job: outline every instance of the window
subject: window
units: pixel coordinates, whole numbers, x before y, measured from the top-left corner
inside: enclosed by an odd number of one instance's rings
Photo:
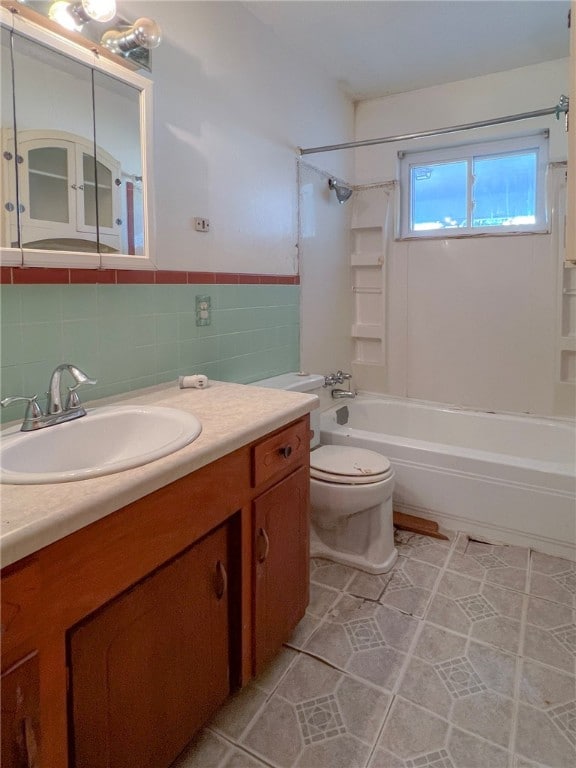
[[[548,133],[544,132],[537,135],[500,141],[493,141],[414,153],[400,153],[401,200],[401,237],[443,237],[489,233],[533,232],[546,230],[545,192]]]

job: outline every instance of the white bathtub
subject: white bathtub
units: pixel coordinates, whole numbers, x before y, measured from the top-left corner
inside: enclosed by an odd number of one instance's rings
[[[541,551],[576,560],[576,426],[571,421],[502,414],[491,414],[399,399],[362,394],[353,400],[340,400],[321,415],[321,442],[325,444],[355,445],[377,451],[390,458],[396,474],[394,505],[396,509],[436,520],[444,527],[463,531],[496,541],[533,547]]]

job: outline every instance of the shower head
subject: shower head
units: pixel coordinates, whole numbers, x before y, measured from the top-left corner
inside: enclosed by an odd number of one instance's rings
[[[332,179],[329,179],[328,184],[330,189],[335,191],[338,202],[342,204],[348,200],[351,196],[353,191],[352,189],[343,185],[339,184]]]

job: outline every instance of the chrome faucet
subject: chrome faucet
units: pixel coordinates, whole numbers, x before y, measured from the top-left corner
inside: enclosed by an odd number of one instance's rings
[[[332,398],[337,399],[345,398],[352,399],[356,397],[356,392],[352,390],[333,389],[331,393]]]
[[[53,372],[50,380],[46,412],[44,413],[37,401],[37,396],[29,397],[18,396],[5,398],[0,401],[2,407],[8,406],[15,402],[24,401],[28,403],[21,428],[23,432],[36,430],[73,420],[86,415],[86,411],[82,405],[76,391],[80,385],[84,383],[94,385],[97,381],[90,378],[77,367],[71,364],[60,364]],[[63,371],[69,371],[77,384],[68,388],[68,393],[64,407],[62,407],[61,384],[61,379]]]
[[[82,408],[76,391],[80,385],[85,383],[93,385],[98,381],[89,378],[86,374],[74,365],[66,363],[57,366],[51,376],[49,387],[46,415],[50,415],[59,414],[77,408]],[[69,372],[77,383],[72,387],[68,387],[68,394],[64,408],[62,407],[61,392],[61,376],[64,371]]]
[[[324,387],[329,387],[338,384],[340,385],[344,383],[344,381],[349,381],[353,378],[351,373],[345,373],[341,370],[339,370],[335,373],[328,374],[324,378]]]
[[[341,370],[336,371],[338,372],[326,375],[324,379],[324,387],[333,387],[337,384],[343,384],[346,380],[348,383],[348,390],[340,389],[332,389],[331,395],[333,399],[348,398],[350,399],[356,397],[356,392],[351,389],[351,385],[352,373],[345,373]]]

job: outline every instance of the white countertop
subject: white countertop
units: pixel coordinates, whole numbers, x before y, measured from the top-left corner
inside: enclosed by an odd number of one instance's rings
[[[180,389],[174,382],[87,404],[89,408],[118,403],[140,405],[146,404],[170,407],[193,413],[202,422],[202,433],[194,442],[170,455],[136,468],[117,473],[81,481],[38,485],[0,485],[1,516],[0,563],[4,567],[154,491],[204,466],[294,420],[318,407],[318,398],[314,395],[213,381],[207,389]]]

